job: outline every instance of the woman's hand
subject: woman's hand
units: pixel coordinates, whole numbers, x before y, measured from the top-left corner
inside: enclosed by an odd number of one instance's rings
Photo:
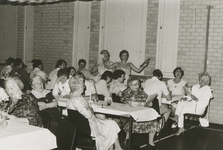
[[[46,109],[47,108],[47,104],[43,102],[38,102],[39,107],[40,111]]]

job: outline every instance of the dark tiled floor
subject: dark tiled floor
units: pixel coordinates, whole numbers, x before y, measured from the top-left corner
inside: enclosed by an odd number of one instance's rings
[[[184,134],[179,136],[175,136],[174,133],[175,133],[177,129],[172,129],[165,132],[160,133],[159,138],[160,136],[160,140],[159,141],[157,136],[155,139],[155,143],[159,150],[223,150],[223,127],[222,125],[210,124],[210,127],[206,128],[193,127]],[[145,144],[146,140],[145,136],[143,137],[134,137],[134,140],[133,145],[140,145],[140,143],[144,142]],[[142,146],[141,150],[148,150],[144,144],[144,147]]]

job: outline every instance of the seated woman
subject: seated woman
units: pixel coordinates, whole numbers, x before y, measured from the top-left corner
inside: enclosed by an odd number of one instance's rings
[[[67,95],[68,96],[70,92],[69,84],[68,83],[69,79],[69,75],[66,69],[60,69],[59,71],[58,69],[57,77],[58,77],[54,86],[53,91],[54,92],[52,92],[54,96],[58,96],[59,95],[63,96]]]
[[[109,71],[105,71],[102,75],[100,80],[95,84],[96,90],[98,95],[102,95],[106,98],[104,99],[109,98],[111,97],[109,96],[111,96],[108,88],[108,84],[112,81],[113,77],[113,73]],[[103,99],[99,97],[99,100],[101,100]]]
[[[78,75],[74,75],[69,81],[69,83],[71,90],[69,103],[73,105],[73,109],[77,110],[80,113],[86,118],[88,119],[91,130],[91,136],[95,138],[96,144],[96,149],[99,150],[109,150],[113,148],[112,144],[115,144],[115,149],[117,150],[121,150],[121,149],[118,138],[118,134],[120,130],[120,129],[116,122],[112,120],[103,119],[99,119],[95,117],[93,110],[81,95],[84,91],[84,80],[83,76]],[[72,110],[72,106],[71,106],[67,109],[71,108]]]
[[[206,72],[203,72],[198,75],[199,77],[199,84],[197,84],[192,87],[192,91],[187,93],[187,96],[191,99],[183,99],[180,101],[178,103],[176,110],[175,117],[172,119],[179,123],[178,124],[179,129],[176,134],[176,135],[180,135],[183,131],[184,133],[184,114],[186,113],[199,114],[203,114],[206,108],[209,103],[209,101],[212,97],[212,90],[210,87],[211,82],[211,78],[210,74]]]
[[[31,73],[30,74],[30,79],[34,77],[36,75],[37,75],[41,76],[44,81],[47,82],[48,78],[45,72],[43,72],[43,62],[42,61],[38,59],[33,59],[35,60],[32,60],[33,69]]]
[[[178,67],[176,68],[175,68],[173,72],[174,78],[175,79],[171,79],[167,81],[167,85],[168,89],[170,92],[172,97],[177,96],[184,96],[186,94],[183,87],[188,87],[188,83],[181,78],[184,76],[184,71],[180,68],[182,67]],[[174,116],[175,114],[176,109],[177,105],[177,102],[174,102],[170,105],[172,105],[171,110],[171,116]],[[174,128],[177,126],[174,124],[173,123],[172,128]]]
[[[9,117],[15,120],[15,121],[24,123],[28,123],[31,125],[42,127],[42,120],[38,112],[39,112],[39,108],[37,102],[29,95],[22,93],[22,90],[24,86],[20,79],[18,77],[14,76],[15,77],[10,77],[6,80],[5,84],[6,88],[6,91],[9,96],[9,102],[5,108],[8,112],[9,115],[13,115]]]
[[[45,113],[50,115],[50,119],[51,121],[50,126],[51,124],[50,129],[55,133],[57,127],[61,118],[61,115],[58,109],[57,108],[57,102],[52,94],[52,92],[48,90],[44,89],[44,79],[41,78],[43,77],[36,75],[38,76],[33,76],[33,78],[31,78],[31,84],[32,90],[30,94],[37,102],[40,110],[40,115],[41,113],[43,114]]]
[[[123,90],[123,95],[121,99],[122,102],[126,104],[128,104],[134,107],[134,105],[138,105],[145,106],[147,101],[147,95],[144,91],[140,89],[140,79],[137,77],[130,77],[128,81],[128,87],[124,92]],[[133,122],[133,133],[148,133],[149,135],[149,143],[148,147],[155,150],[157,148],[154,143],[153,140],[156,132],[159,131],[159,123],[156,119],[155,121],[150,121],[141,123]],[[124,128],[127,134],[127,138],[129,137],[128,133],[129,128],[129,124],[127,124]]]
[[[122,92],[127,88],[125,84],[124,85],[125,76],[125,72],[122,70],[115,70],[114,73],[114,80],[112,80],[112,82],[110,84],[110,90],[109,88],[110,93],[112,93],[112,97],[115,97],[120,99],[121,95],[122,97]],[[113,96],[114,94],[117,96]]]
[[[76,69],[75,68],[71,66],[72,67],[68,67],[67,69],[68,75],[69,73],[69,78],[70,78],[76,73]]]

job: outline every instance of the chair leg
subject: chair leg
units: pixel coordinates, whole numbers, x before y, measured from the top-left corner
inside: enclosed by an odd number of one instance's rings
[[[72,138],[70,150],[73,150],[74,146],[74,144],[76,136],[77,131],[77,127],[75,125],[73,137]]]

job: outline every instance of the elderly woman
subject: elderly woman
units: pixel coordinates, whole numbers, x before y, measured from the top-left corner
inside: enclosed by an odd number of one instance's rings
[[[68,83],[69,79],[69,75],[66,69],[60,69],[59,71],[58,69],[57,77],[58,77],[53,89],[53,95],[56,96],[60,95],[62,96],[69,95],[70,91],[69,85]]]
[[[41,76],[37,75],[32,78],[31,77],[31,82],[32,90],[30,94],[30,95],[34,97],[38,104],[40,110],[40,114],[44,114],[45,113],[50,115],[51,119],[51,129],[54,133],[56,130],[56,128],[59,123],[61,116],[59,111],[57,108],[57,102],[52,94],[52,92],[48,90],[44,89],[44,80]]]
[[[105,63],[103,64],[109,69],[117,68],[115,69],[118,70],[118,69],[121,70],[125,71],[127,80],[129,77],[130,74],[131,76],[131,70],[135,71],[135,72],[139,73],[144,70],[145,67],[149,64],[150,60],[149,58],[147,59],[146,60],[141,66],[140,64],[140,68],[137,68],[133,63],[129,62],[128,63],[129,53],[127,50],[122,50],[119,54],[119,56],[121,60],[120,62],[116,62],[111,65],[109,65]]]
[[[199,84],[194,85],[192,88],[191,93],[189,90],[187,93],[188,97],[183,99],[182,100],[178,102],[178,107],[177,105],[175,116],[173,119],[178,123],[179,130],[177,131],[176,135],[180,135],[183,131],[184,133],[184,114],[187,113],[198,114],[202,114],[209,103],[209,101],[212,97],[212,90],[210,87],[211,82],[211,78],[210,74],[206,72],[203,72],[198,75],[199,77]]]
[[[31,125],[42,127],[42,120],[39,114],[38,115],[39,110],[37,102],[31,97],[28,95],[23,93],[22,90],[24,86],[20,79],[17,77],[9,77],[5,82],[6,91],[9,96],[9,102],[6,107],[5,107],[8,112],[9,115],[13,115],[10,117],[15,119],[14,120],[19,122],[28,123]]]
[[[144,91],[140,89],[140,79],[137,77],[130,77],[128,81],[128,87],[124,92],[123,90],[123,95],[121,99],[122,102],[126,104],[128,104],[134,107],[135,106],[145,106],[147,101],[147,95]],[[133,122],[133,133],[148,133],[149,135],[149,143],[148,147],[152,149],[156,150],[157,148],[154,143],[153,140],[156,132],[159,131],[159,125],[158,121],[154,120],[156,121],[150,121],[141,123]],[[129,137],[128,133],[129,128],[129,124],[127,124],[124,128],[127,134],[127,138]]]
[[[79,75],[75,75],[69,80],[69,84],[71,89],[70,98],[70,102],[73,106],[73,109],[75,109],[80,113],[86,118],[88,119],[91,130],[91,136],[95,138],[96,144],[96,149],[99,150],[109,150],[113,148],[112,144],[115,144],[115,149],[117,150],[121,150],[121,149],[118,138],[118,133],[120,129],[116,122],[112,120],[103,119],[99,119],[95,117],[93,110],[81,95],[84,91],[85,86],[84,84],[84,80],[83,76]]]

